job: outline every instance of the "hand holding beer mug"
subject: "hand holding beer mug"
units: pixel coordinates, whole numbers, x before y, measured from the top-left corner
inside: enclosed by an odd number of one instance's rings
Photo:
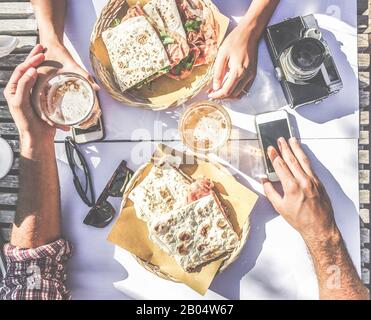
[[[82,129],[86,129],[94,125],[98,122],[101,112],[97,99],[96,94],[90,82],[80,75],[75,73],[67,72],[50,75],[40,81],[38,85],[38,89],[33,92],[33,104],[36,111],[41,118],[51,125],[67,130],[71,127]]]

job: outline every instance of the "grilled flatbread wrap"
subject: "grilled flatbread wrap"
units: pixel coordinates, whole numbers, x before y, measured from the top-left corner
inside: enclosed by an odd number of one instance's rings
[[[171,30],[178,33],[182,37],[186,40],[186,35],[178,8],[175,0],[152,0],[146,4],[143,8],[144,12],[153,20],[160,29],[167,30]]]
[[[179,265],[187,272],[194,272],[197,268],[222,256],[233,250],[238,244],[239,238],[225,214],[215,194],[211,193],[210,195],[202,198],[184,207],[172,211],[153,219],[150,228],[150,238],[154,242],[164,251],[175,258]]]
[[[185,34],[184,28],[179,26],[178,16],[180,16],[175,3],[172,6],[170,0],[165,0],[169,5],[166,12],[164,5],[161,1],[156,1],[150,2],[146,5],[146,9],[142,8],[138,4],[130,8],[122,21],[129,19],[136,16],[144,16],[152,24],[160,38],[163,45],[168,55],[170,63],[170,67],[166,72],[162,72],[158,76],[168,72],[171,67],[176,65],[189,54],[189,48]]]
[[[144,16],[135,16],[126,20],[117,26],[102,33],[102,37],[108,52],[116,80],[119,85],[121,90],[125,91],[139,84],[164,69],[170,66],[170,61],[166,51],[158,35],[152,26]]]
[[[215,19],[212,11],[202,0],[176,0],[186,33],[188,44],[190,48],[189,55],[184,59],[175,67],[171,69],[167,76],[174,79],[179,80],[185,79],[191,74],[194,67],[206,64],[213,62],[217,54],[218,47],[219,25]]]
[[[159,216],[168,212],[186,205],[187,201],[188,188],[192,180],[184,175],[177,169],[166,163],[159,166],[153,166],[149,173],[138,186],[133,189],[129,195],[129,199],[133,202],[137,217],[149,223],[154,217]]]

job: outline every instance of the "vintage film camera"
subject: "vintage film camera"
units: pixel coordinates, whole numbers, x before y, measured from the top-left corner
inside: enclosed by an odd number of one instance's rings
[[[275,67],[277,76],[280,82],[287,100],[291,107],[294,108],[308,104],[320,102],[327,97],[340,91],[343,86],[340,76],[327,44],[323,37],[316,20],[312,14],[307,16],[292,18],[268,27],[265,36],[269,51]]]

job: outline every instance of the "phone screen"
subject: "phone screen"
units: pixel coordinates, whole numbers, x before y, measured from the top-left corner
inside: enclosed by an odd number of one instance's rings
[[[81,129],[75,128],[75,135],[78,135],[90,133],[98,131],[101,131],[101,121],[99,120],[96,125],[93,126],[88,128],[89,129]]]
[[[264,154],[266,158],[266,161],[269,174],[270,173],[275,172],[271,162],[268,157],[267,152],[268,147],[273,146],[279,153],[279,149],[277,143],[277,138],[284,137],[287,141],[291,136],[287,119],[276,120],[271,122],[261,123],[259,125],[259,130],[260,132],[262,145],[264,150]]]

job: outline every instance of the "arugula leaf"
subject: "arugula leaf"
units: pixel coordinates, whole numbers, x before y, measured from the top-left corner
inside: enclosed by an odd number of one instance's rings
[[[179,64],[174,67],[171,71],[172,73],[176,75],[180,75],[182,71],[182,70],[186,69],[187,70],[192,70],[193,67],[195,62],[195,57],[194,52],[191,52],[189,55],[182,60],[181,60]]]
[[[184,23],[184,27],[187,32],[196,31],[198,31],[200,28],[202,22],[201,20],[197,18],[196,20],[188,20]]]
[[[191,52],[187,57],[183,59],[180,63],[182,67],[188,70],[191,70],[193,67],[195,60],[194,52]]]
[[[163,32],[160,32],[160,39],[164,45],[173,44],[174,42],[174,38],[173,40],[170,36]]]
[[[160,70],[159,72],[162,73],[168,73],[171,69],[171,67],[169,66],[167,67],[166,67]]]
[[[121,21],[121,20],[117,18],[115,19],[114,19],[112,23],[113,27],[115,27],[119,25],[120,25]]]

